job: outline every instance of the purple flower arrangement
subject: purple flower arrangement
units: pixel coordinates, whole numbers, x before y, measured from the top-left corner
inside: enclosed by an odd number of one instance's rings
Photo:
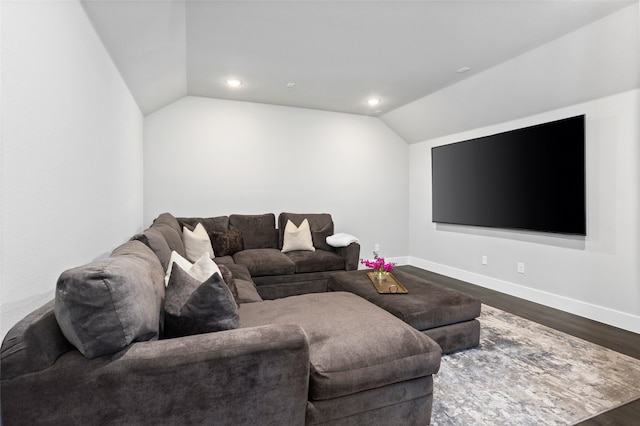
[[[394,269],[394,263],[385,263],[385,259],[382,257],[378,257],[373,260],[374,261],[363,259],[359,262],[369,268],[373,269],[376,272],[388,272]]]

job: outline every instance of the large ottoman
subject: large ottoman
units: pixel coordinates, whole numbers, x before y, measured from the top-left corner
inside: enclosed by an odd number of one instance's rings
[[[427,425],[430,421],[432,405],[433,375],[439,370],[441,350],[435,342],[389,313],[353,294],[342,292],[328,292],[295,296],[255,303],[243,304],[239,310],[241,327],[252,327],[269,324],[294,324],[300,326],[308,336],[310,369],[306,424],[329,426],[358,425]]]
[[[357,271],[341,272],[331,275],[328,282],[328,291],[344,291],[353,293],[384,309],[433,339],[441,346],[443,354],[479,345],[480,323],[476,318],[480,315],[481,303],[478,299],[451,289],[439,285],[411,274],[395,270],[392,275],[407,289],[409,293],[380,294],[374,287],[365,270]]]

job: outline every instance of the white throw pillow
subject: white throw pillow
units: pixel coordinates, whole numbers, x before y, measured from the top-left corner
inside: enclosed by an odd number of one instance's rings
[[[201,257],[196,261],[190,269],[186,271],[190,275],[201,282],[203,282],[213,275],[216,271],[222,278],[222,274],[218,266],[211,258],[207,256],[207,253],[203,253]]]
[[[315,247],[313,245],[312,237],[310,227],[307,219],[304,219],[300,226],[296,227],[291,220],[288,220],[284,230],[282,251],[283,253],[291,251],[301,250],[310,251],[315,251]]]
[[[333,247],[345,247],[352,243],[359,243],[359,239],[350,234],[342,233],[338,233],[327,237],[326,240],[327,244]]]
[[[184,271],[194,278],[203,282],[216,272],[222,277],[222,274],[217,264],[205,253],[193,264],[173,250],[165,276],[165,285],[167,285],[169,280],[174,263],[178,264]]]
[[[198,260],[202,255],[204,253],[208,253],[210,258],[214,258],[215,257],[209,236],[201,223],[198,223],[192,232],[187,227],[183,227],[183,241],[185,248],[186,256],[189,261],[194,262]]]
[[[184,271],[189,271],[193,264],[175,251],[172,251],[167,269],[165,276],[165,286],[167,285],[171,274],[172,268],[174,263],[178,264]]]

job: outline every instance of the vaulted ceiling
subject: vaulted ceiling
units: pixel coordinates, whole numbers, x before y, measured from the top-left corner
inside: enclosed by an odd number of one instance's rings
[[[173,1],[83,0],[83,6],[143,113],[148,114],[187,95],[192,95],[378,116],[524,53],[614,12],[634,2],[613,0],[463,1],[312,1],[235,1],[199,0]],[[231,88],[224,83],[230,76],[243,80],[239,88]],[[376,107],[366,104],[370,97],[382,100]]]

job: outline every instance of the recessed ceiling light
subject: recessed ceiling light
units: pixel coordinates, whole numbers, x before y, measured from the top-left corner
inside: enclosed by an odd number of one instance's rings
[[[381,102],[381,100],[377,98],[371,98],[366,102],[371,106],[376,106],[380,104]]]
[[[464,73],[469,71],[472,69],[469,67],[464,66],[466,67],[462,67],[456,70],[457,73]]]
[[[287,88],[294,88],[296,85],[296,83],[292,82],[288,82],[286,85]]]
[[[234,78],[230,78],[225,80],[226,84],[231,87],[238,87],[242,85],[243,84],[242,80],[241,80]]]

